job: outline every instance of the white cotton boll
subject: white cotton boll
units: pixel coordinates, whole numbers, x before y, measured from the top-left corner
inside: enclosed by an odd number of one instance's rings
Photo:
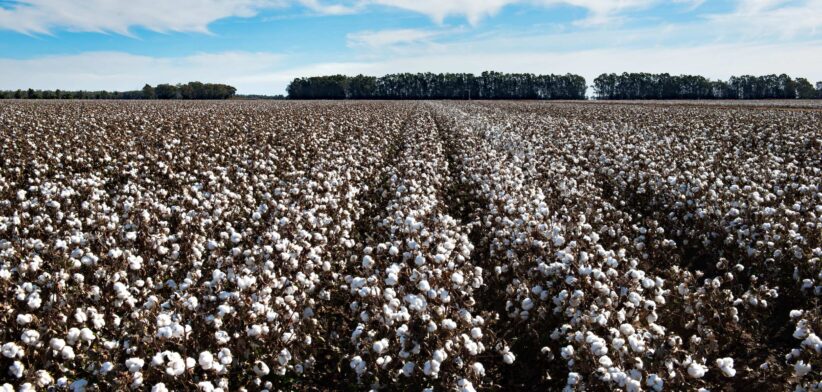
[[[260,361],[256,361],[253,367],[253,370],[258,377],[262,377],[267,375],[271,372],[269,368],[264,362]]]
[[[413,362],[405,362],[402,368],[402,374],[406,377],[410,377],[412,376],[414,371],[415,365]]]
[[[471,369],[473,373],[479,377],[484,377],[485,375],[485,369],[483,364],[479,362],[476,362],[471,365]]]
[[[521,304],[521,308],[526,311],[533,309],[534,305],[533,301],[529,298],[526,298],[522,300]]]
[[[228,365],[232,363],[233,357],[231,351],[227,348],[222,348],[218,353],[218,358],[220,363],[224,365]]]
[[[462,285],[464,283],[464,279],[463,274],[459,271],[457,271],[451,274],[451,280],[454,284],[458,285]]]
[[[40,335],[38,331],[32,330],[25,330],[21,336],[21,339],[25,345],[35,345],[39,341]]]
[[[151,392],[168,392],[168,390],[164,383],[157,383],[151,388]]]
[[[75,354],[73,348],[70,346],[66,346],[61,349],[60,354],[62,359],[67,360],[69,361],[74,359],[75,358]]]
[[[231,236],[230,237],[231,242],[235,244],[239,243],[242,239],[243,238],[242,234],[236,232],[232,232]]]
[[[26,325],[32,322],[34,317],[30,314],[18,314],[16,318],[16,320],[17,324],[22,325]]]
[[[362,264],[363,268],[370,269],[374,265],[374,261],[372,257],[369,255],[365,255],[362,260]]]
[[[598,360],[599,364],[607,368],[611,367],[613,364],[612,360],[606,355],[602,355]]]
[[[144,360],[140,358],[133,357],[126,360],[125,363],[126,366],[131,373],[135,373],[140,371],[144,365]]]
[[[441,363],[438,361],[433,359],[425,362],[423,367],[423,371],[426,376],[433,376],[437,375],[440,369]]]
[[[806,339],[804,339],[801,345],[808,348],[812,349],[818,353],[822,353],[822,339],[814,333],[810,333]]]
[[[634,334],[636,332],[631,324],[623,324],[619,326],[619,332],[623,332],[621,333],[626,336],[630,336]]]
[[[216,392],[216,390],[213,384],[209,381],[202,381],[197,384],[197,385],[200,391],[205,392]]]
[[[431,287],[428,281],[424,279],[418,282],[417,287],[420,291],[425,292],[426,292],[431,289]]]
[[[567,385],[573,386],[574,385],[578,384],[581,380],[581,376],[576,372],[569,372],[567,378]]]
[[[703,377],[709,369],[707,367],[694,361],[688,365],[687,371],[690,377],[698,379]]]
[[[108,361],[101,364],[100,371],[101,374],[106,374],[113,370],[114,366],[111,362]]]
[[[482,338],[483,334],[481,329],[477,327],[475,327],[470,330],[471,336],[474,339],[478,339]]]
[[[650,374],[647,379],[646,381],[646,385],[648,386],[652,389],[657,392],[659,392],[663,390],[664,382],[665,381],[656,374]]]
[[[507,351],[503,353],[503,360],[505,364],[513,364],[515,360],[515,358],[514,354],[509,351]]]
[[[794,370],[796,375],[801,378],[808,374],[812,369],[812,367],[810,363],[805,363],[804,361],[800,360],[794,366]]]
[[[91,329],[87,328],[82,328],[80,332],[80,338],[85,341],[88,342],[95,340],[95,335]]]
[[[474,392],[476,391],[471,382],[464,378],[457,381],[457,390],[460,392]]]
[[[137,270],[141,269],[143,261],[143,258],[140,256],[130,255],[132,256],[128,256],[127,260],[129,265],[130,270]]]
[[[715,362],[722,372],[726,377],[735,377],[736,371],[734,368],[734,360],[728,356],[724,358],[718,358]]]
[[[392,272],[387,275],[389,276],[385,278],[384,281],[387,286],[393,286],[397,284],[399,279],[398,275],[396,273]]]
[[[424,256],[418,255],[415,258],[415,265],[417,266],[421,266],[425,264],[426,263],[425,258]]]
[[[797,318],[802,317],[802,316],[804,313],[804,311],[802,310],[791,310],[789,314],[791,318]]]
[[[379,354],[383,353],[388,347],[389,343],[387,339],[383,338],[383,339],[377,341],[373,343],[372,348],[373,351]]]
[[[447,330],[452,330],[456,329],[457,326],[456,322],[450,319],[444,319],[441,323],[442,327]]]
[[[399,254],[399,250],[396,246],[392,245],[389,249],[389,254],[392,256],[396,256]]]
[[[220,344],[225,344],[229,342],[230,338],[229,334],[225,331],[220,330],[222,331],[216,331],[215,334],[215,338],[219,345]]]
[[[438,362],[444,362],[447,358],[448,357],[446,352],[442,349],[437,349],[439,350],[435,350],[432,356],[432,359]]]
[[[363,374],[365,371],[366,367],[366,363],[362,359],[360,356],[354,356],[350,362],[350,367],[356,372],[358,376]]]
[[[62,348],[66,346],[66,344],[65,340],[57,338],[52,338],[49,343],[50,346],[53,350],[58,351],[62,350]]]
[[[137,237],[137,232],[133,231],[129,231],[131,232],[127,232],[125,236],[127,240],[131,241],[135,241]]]
[[[204,351],[199,354],[198,362],[201,367],[205,370],[209,370],[213,368],[214,363],[214,359],[212,354],[208,351]]]
[[[20,378],[22,377],[25,370],[25,366],[19,361],[14,361],[8,368],[10,373],[16,378]]]
[[[173,352],[165,352],[166,360],[167,358],[165,372],[169,375],[175,377],[181,375],[185,372],[186,366],[185,360],[183,358],[179,353]]]
[[[283,366],[284,366],[290,362],[292,358],[290,351],[284,348],[285,349],[282,349],[278,355],[278,363]]]
[[[24,350],[14,342],[5,343],[2,347],[2,353],[4,357],[9,358],[22,358],[24,355]]]

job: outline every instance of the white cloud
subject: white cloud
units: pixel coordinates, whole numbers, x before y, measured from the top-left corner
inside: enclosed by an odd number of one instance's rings
[[[356,3],[352,5],[323,3],[319,0],[299,0],[299,3],[313,11],[325,15],[341,15],[354,13],[362,9],[362,3]]]
[[[471,24],[476,25],[484,18],[495,15],[506,6],[519,3],[545,7],[564,5],[582,8],[588,10],[589,16],[581,23],[588,24],[601,24],[609,21],[617,14],[624,11],[646,7],[658,2],[658,0],[366,0],[372,3],[399,8],[427,15],[438,23],[442,23],[445,18],[451,16],[465,17]]]
[[[508,5],[519,2],[518,0],[370,0],[372,3],[387,6],[403,9],[423,14],[428,16],[438,23],[442,23],[445,18],[451,16],[457,16],[464,17],[472,24],[477,24],[483,18],[497,14],[503,8]]]
[[[193,81],[227,83],[237,87],[241,93],[270,93],[281,90],[285,81],[268,78],[268,73],[282,66],[283,56],[271,53],[239,52],[205,53],[182,57],[151,57],[118,52],[88,52],[75,55],[48,56],[30,59],[0,59],[0,89],[24,89],[101,90],[132,90],[141,88],[144,84],[173,83]]]
[[[607,22],[622,12],[648,6],[660,0],[124,0],[18,0],[0,7],[0,28],[30,34],[48,34],[56,30],[115,33],[129,35],[132,28],[140,27],[159,32],[175,31],[207,33],[209,24],[215,21],[230,17],[252,17],[264,10],[298,4],[314,12],[325,15],[336,15],[360,12],[370,6],[378,5],[400,9],[425,15],[440,24],[449,16],[464,17],[474,26],[487,17],[495,15],[506,6],[519,3],[531,6],[544,7],[563,5],[583,8],[589,11],[589,16],[581,23],[590,24],[599,24]]]
[[[252,17],[262,9],[284,5],[283,0],[94,0],[21,0],[0,8],[0,28],[30,34],[46,34],[56,29],[90,32],[110,32],[128,35],[131,28],[140,27],[159,32],[177,31],[208,32],[208,25],[217,20],[229,17]]]
[[[415,43],[422,41],[426,41],[443,33],[442,32],[422,29],[390,29],[392,30],[369,31],[361,31],[347,34],[347,43],[350,48],[363,48],[374,49],[383,48],[394,45]]]
[[[822,27],[822,0],[802,0],[798,1],[782,0],[738,0],[736,9],[730,13],[711,15],[710,19],[718,29],[735,31],[744,36],[770,36],[777,35],[783,37],[793,37],[798,35],[817,34]]]

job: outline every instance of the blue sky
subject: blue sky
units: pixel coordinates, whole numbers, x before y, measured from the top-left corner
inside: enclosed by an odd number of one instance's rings
[[[574,72],[591,80],[601,72],[643,71],[699,74],[723,79],[735,74],[786,73],[822,81],[822,0],[332,0],[0,0],[0,89],[34,88],[89,89],[137,89],[144,83],[183,82],[194,80],[231,83],[242,93],[281,94],[293,77],[334,73],[380,75],[392,72],[479,72],[492,69],[507,72],[558,73]]]

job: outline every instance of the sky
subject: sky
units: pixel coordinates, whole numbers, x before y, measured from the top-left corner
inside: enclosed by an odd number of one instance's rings
[[[822,0],[199,0],[0,0],[0,89],[131,90],[150,84],[197,81],[232,84],[242,94],[283,94],[289,81],[296,77],[332,74],[364,74],[377,76],[398,72],[481,72],[485,70],[555,74],[574,73],[584,76],[589,84],[602,72],[667,72],[673,74],[696,74],[723,80],[733,75],[783,73],[822,82]]]

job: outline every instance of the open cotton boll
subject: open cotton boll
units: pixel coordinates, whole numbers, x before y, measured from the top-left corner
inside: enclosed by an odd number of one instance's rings
[[[214,358],[212,354],[208,351],[204,351],[199,354],[198,363],[204,370],[209,370],[213,368],[214,362]]]
[[[356,356],[351,359],[350,364],[351,369],[355,371],[357,375],[361,375],[365,372],[366,368],[366,363],[362,359],[360,356]]]
[[[387,349],[389,344],[388,340],[384,338],[380,340],[373,343],[372,348],[373,351],[379,354],[382,354]]]
[[[707,367],[694,361],[689,364],[687,368],[688,375],[693,378],[699,379],[703,377],[706,373],[708,371]]]
[[[729,377],[735,377],[736,371],[734,368],[734,359],[727,357],[723,358],[718,358],[715,362],[722,372],[724,376]]]
[[[812,365],[802,360],[799,360],[794,366],[794,371],[797,377],[803,377],[810,373],[812,369]]]

